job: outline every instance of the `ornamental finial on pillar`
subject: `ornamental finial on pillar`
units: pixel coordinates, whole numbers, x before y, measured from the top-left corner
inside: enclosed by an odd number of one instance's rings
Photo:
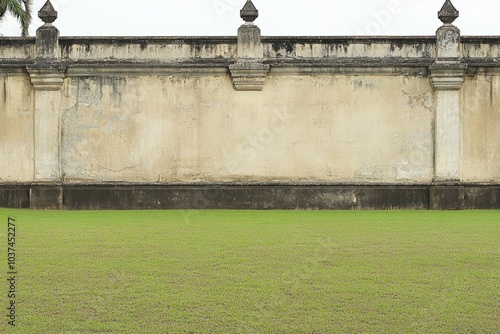
[[[48,0],[44,5],[39,11],[38,13],[38,17],[46,24],[50,24],[54,22],[57,18],[58,17],[58,13],[54,8],[50,1],[51,0]]]
[[[258,11],[255,6],[252,2],[251,0],[247,0],[247,1],[242,9],[241,8],[240,15],[241,17],[245,22],[250,23],[256,20],[258,16]]]
[[[59,91],[64,81],[65,71],[60,62],[61,54],[59,46],[59,30],[52,24],[57,18],[57,13],[49,0],[44,5],[38,13],[39,17],[45,24],[38,28],[36,33],[35,62],[26,67],[30,75],[31,81],[36,91]]]
[[[445,24],[452,24],[459,16],[459,12],[454,6],[451,2],[450,0],[446,0],[442,8],[441,9],[438,13],[438,18]]]

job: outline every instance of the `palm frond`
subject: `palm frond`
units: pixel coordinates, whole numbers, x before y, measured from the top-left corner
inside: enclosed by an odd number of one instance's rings
[[[16,19],[20,22],[22,31],[22,37],[28,36],[28,30],[30,25],[32,21],[32,7],[33,5],[32,0],[0,0],[0,21],[4,18],[7,13],[9,13]]]
[[[7,7],[9,1],[7,0],[0,0],[0,20],[4,20],[3,19],[6,13],[7,9],[8,5]]]
[[[20,21],[21,21],[22,31],[22,36],[25,37],[29,35],[28,29],[32,21],[32,7],[33,5],[32,0],[22,0],[22,2],[24,6],[24,14]]]

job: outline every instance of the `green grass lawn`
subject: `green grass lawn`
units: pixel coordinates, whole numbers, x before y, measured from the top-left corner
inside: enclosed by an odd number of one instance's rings
[[[7,218],[16,218],[17,283],[17,333],[368,333],[500,333],[500,211],[435,212],[424,211],[145,211],[55,212],[0,209],[0,220],[4,221],[0,234],[3,249],[7,249]],[[6,315],[8,282],[4,280],[1,306]],[[7,276],[6,251],[1,255],[3,276]],[[7,317],[3,316],[0,331],[7,326]]]

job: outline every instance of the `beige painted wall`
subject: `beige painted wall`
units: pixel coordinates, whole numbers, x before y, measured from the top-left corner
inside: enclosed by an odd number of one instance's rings
[[[35,44],[35,38],[21,38],[3,37],[3,35],[0,39],[0,59],[28,60],[34,58]]]
[[[270,76],[262,92],[235,92],[227,75],[194,77],[178,76],[105,78],[99,77],[67,78],[64,90],[63,115],[63,172],[66,181],[206,182],[221,181],[261,182],[278,181],[292,181],[427,182],[432,179],[432,121],[433,95],[427,78],[408,76]]]
[[[33,158],[34,154],[33,121],[33,112],[34,108],[33,99],[33,92],[29,77],[14,75],[16,76],[2,75],[0,72],[0,182],[28,182],[33,180],[34,174],[34,165]]]
[[[213,37],[210,40],[193,37],[171,38],[173,37],[157,38],[146,38],[142,41],[137,41],[139,38],[132,39],[103,37],[104,38],[61,38],[61,55],[63,59],[67,59],[75,61],[88,60],[111,61],[130,59],[154,62],[156,61],[169,62],[188,61],[193,58],[202,59],[214,59],[219,58],[223,59],[234,58],[236,50],[236,38]]]
[[[434,177],[434,119],[436,111],[436,94],[430,84],[428,68],[436,54],[432,37],[355,39],[348,41],[298,38],[267,38],[263,39],[265,60],[272,65],[262,91],[235,91],[227,65],[235,61],[236,39],[161,38],[139,41],[105,38],[101,40],[61,38],[62,64],[68,67],[61,91],[61,169],[63,181],[71,183],[128,182],[177,182],[181,183],[226,182],[430,183]],[[483,42],[470,38],[460,46],[470,65],[460,94],[462,137],[460,180],[468,182],[500,182],[500,73],[494,65],[499,56],[497,39]],[[34,40],[0,40],[0,182],[30,182],[34,180],[34,125],[35,93],[25,66],[33,62]]]
[[[465,82],[462,94],[463,112],[463,141],[461,173],[461,179],[465,181],[481,182],[500,181],[500,76],[496,75],[481,75],[476,77],[468,77]]]

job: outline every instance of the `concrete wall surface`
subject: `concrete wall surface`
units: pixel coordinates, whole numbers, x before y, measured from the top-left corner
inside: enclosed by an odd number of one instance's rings
[[[386,185],[391,186],[500,185],[500,36],[462,37],[455,26],[446,21],[435,36],[391,37],[260,37],[260,30],[248,18],[241,16],[247,21],[238,31],[238,37],[60,37],[57,28],[49,22],[40,28],[36,38],[0,38],[0,184],[8,195],[15,185],[69,186],[88,185],[210,185],[355,186]],[[59,204],[65,199],[58,192]]]

